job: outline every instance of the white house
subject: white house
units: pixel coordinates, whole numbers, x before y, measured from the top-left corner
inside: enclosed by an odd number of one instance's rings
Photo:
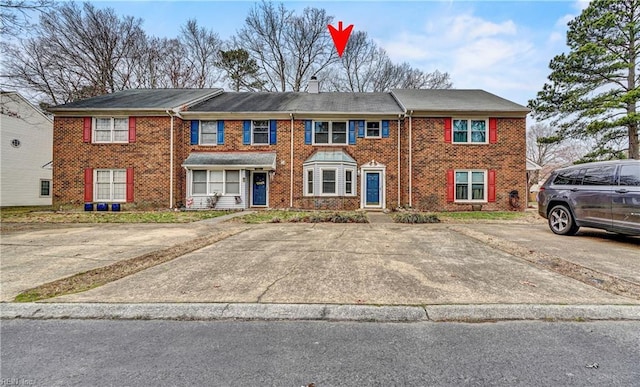
[[[0,206],[19,206],[52,205],[52,181],[53,121],[18,93],[0,91],[0,197]]]

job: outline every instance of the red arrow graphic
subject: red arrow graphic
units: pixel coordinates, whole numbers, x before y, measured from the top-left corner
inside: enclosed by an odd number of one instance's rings
[[[327,25],[337,50],[339,57],[341,57],[345,48],[350,35],[353,28],[353,24],[349,25],[344,31],[343,28],[343,22],[339,20],[338,25],[337,31],[332,25]]]

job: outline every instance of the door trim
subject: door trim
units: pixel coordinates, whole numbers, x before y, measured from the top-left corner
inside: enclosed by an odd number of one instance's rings
[[[360,185],[361,207],[359,208],[366,209],[382,209],[386,208],[386,168],[383,164],[371,165],[376,162],[374,162],[363,165],[360,170]],[[379,173],[380,178],[379,179],[380,190],[379,201],[379,205],[367,205],[366,200],[366,173],[371,173],[369,172]]]
[[[269,207],[269,176],[268,171],[251,171],[250,176],[249,192],[250,198],[250,207],[254,207],[267,208]],[[254,174],[259,173],[265,174],[266,205],[255,205],[253,200],[254,180]]]

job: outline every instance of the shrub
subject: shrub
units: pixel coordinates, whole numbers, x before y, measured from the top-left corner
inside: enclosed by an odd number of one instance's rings
[[[394,222],[399,223],[409,223],[413,224],[424,223],[440,223],[440,219],[436,215],[416,212],[400,212],[393,215]]]

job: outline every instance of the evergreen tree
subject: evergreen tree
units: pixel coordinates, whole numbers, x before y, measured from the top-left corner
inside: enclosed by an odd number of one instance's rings
[[[639,86],[640,0],[593,0],[579,17],[570,22],[567,37],[569,53],[556,56],[550,63],[551,74],[536,99],[529,102],[536,119],[550,119],[552,124],[558,128],[557,138],[594,138],[597,146],[585,157],[592,160],[629,157],[639,159],[638,126],[640,119],[637,109],[640,93]]]

